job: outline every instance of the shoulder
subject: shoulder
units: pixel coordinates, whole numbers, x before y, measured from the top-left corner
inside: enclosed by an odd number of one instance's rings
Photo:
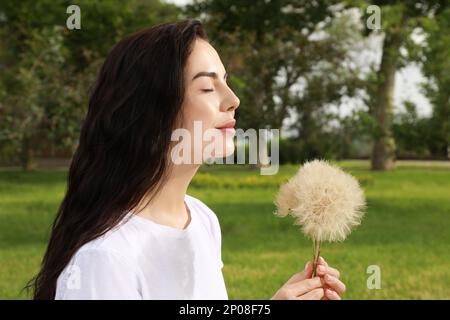
[[[147,230],[143,230],[132,220],[130,215],[126,215],[121,221],[105,233],[99,237],[90,241],[82,246],[77,252],[76,254],[86,256],[91,256],[95,255],[102,256],[108,256],[111,258],[117,257],[127,263],[135,265],[137,260],[143,249],[144,242],[142,238]]]
[[[74,255],[69,263],[58,278],[57,287],[56,299],[128,299],[139,298],[139,274],[135,264],[130,261],[126,256],[117,251],[93,245],[90,243],[80,248]]]
[[[79,263],[90,262],[95,263],[95,265],[103,266],[118,267],[134,267],[134,264],[130,255],[108,247],[103,245],[93,245],[97,242],[95,240],[88,243],[83,246],[74,254],[73,259],[73,263]]]
[[[134,256],[129,249],[127,252],[125,244],[121,241],[117,241],[115,233],[111,232],[110,234],[107,233],[103,236],[93,240],[85,244],[77,250],[72,259],[70,264],[81,267],[92,273],[100,273],[104,271],[111,273],[119,273],[125,270],[130,274],[133,273],[138,274],[139,269]]]

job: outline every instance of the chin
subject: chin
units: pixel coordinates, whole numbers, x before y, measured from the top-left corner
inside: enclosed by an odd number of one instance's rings
[[[235,147],[233,140],[231,138],[231,141],[227,141],[224,146],[225,146],[223,151],[222,149],[222,153],[221,157],[226,157],[230,156],[234,153]]]
[[[235,146],[233,140],[224,142],[223,149],[215,149],[213,156],[215,158],[224,158],[230,156],[234,153],[235,149]]]

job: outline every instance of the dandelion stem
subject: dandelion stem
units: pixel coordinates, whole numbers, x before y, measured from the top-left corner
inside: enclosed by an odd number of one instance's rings
[[[318,259],[320,255],[320,241],[319,241],[314,238],[313,239],[313,270],[312,277],[315,277],[316,275],[316,270],[318,263]]]

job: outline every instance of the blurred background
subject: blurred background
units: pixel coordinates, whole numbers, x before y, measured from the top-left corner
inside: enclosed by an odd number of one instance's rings
[[[52,0],[28,1],[0,0],[0,299],[25,299],[30,296],[20,290],[37,271],[48,240],[50,227],[65,190],[68,165],[75,150],[91,87],[105,57],[113,45],[127,34],[152,25],[194,17],[202,21],[229,74],[229,83],[242,102],[236,114],[237,128],[276,128],[281,130],[279,172],[273,176],[261,176],[257,165],[204,165],[192,182],[188,193],[199,198],[216,212],[222,227],[224,275],[230,299],[268,299],[292,274],[302,268],[312,254],[311,246],[289,219],[275,218],[273,200],[280,185],[296,172],[303,161],[315,158],[328,159],[356,176],[367,194],[368,211],[362,224],[345,243],[324,245],[321,252],[328,262],[340,269],[348,290],[345,297],[351,299],[450,299],[450,123],[450,1],[387,1],[203,0],[58,1]],[[369,289],[367,267],[377,265],[381,272],[381,288]],[[80,15],[79,28],[69,28],[73,12],[66,9],[77,4]]]

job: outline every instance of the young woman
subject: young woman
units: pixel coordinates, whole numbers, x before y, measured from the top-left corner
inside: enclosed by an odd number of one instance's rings
[[[82,127],[79,143],[70,167],[67,192],[58,211],[40,271],[33,282],[35,299],[228,299],[222,272],[221,245],[221,233],[218,218],[204,203],[186,193],[189,184],[200,165],[196,163],[175,164],[172,153],[175,143],[171,138],[174,129],[182,129],[193,134],[195,122],[201,123],[201,132],[212,131],[221,136],[223,144],[213,152],[215,157],[227,156],[234,151],[233,139],[234,115],[240,101],[226,83],[227,74],[218,54],[210,44],[200,22],[193,19],[176,23],[162,24],[130,35],[116,45],[105,61],[90,99],[88,112]],[[339,279],[338,271],[328,266],[322,258],[318,277],[311,279],[312,264],[308,263],[304,271],[294,275],[272,298],[277,299],[339,299],[346,288]],[[200,153],[207,144],[202,142]],[[185,139],[199,139],[191,136]]]

